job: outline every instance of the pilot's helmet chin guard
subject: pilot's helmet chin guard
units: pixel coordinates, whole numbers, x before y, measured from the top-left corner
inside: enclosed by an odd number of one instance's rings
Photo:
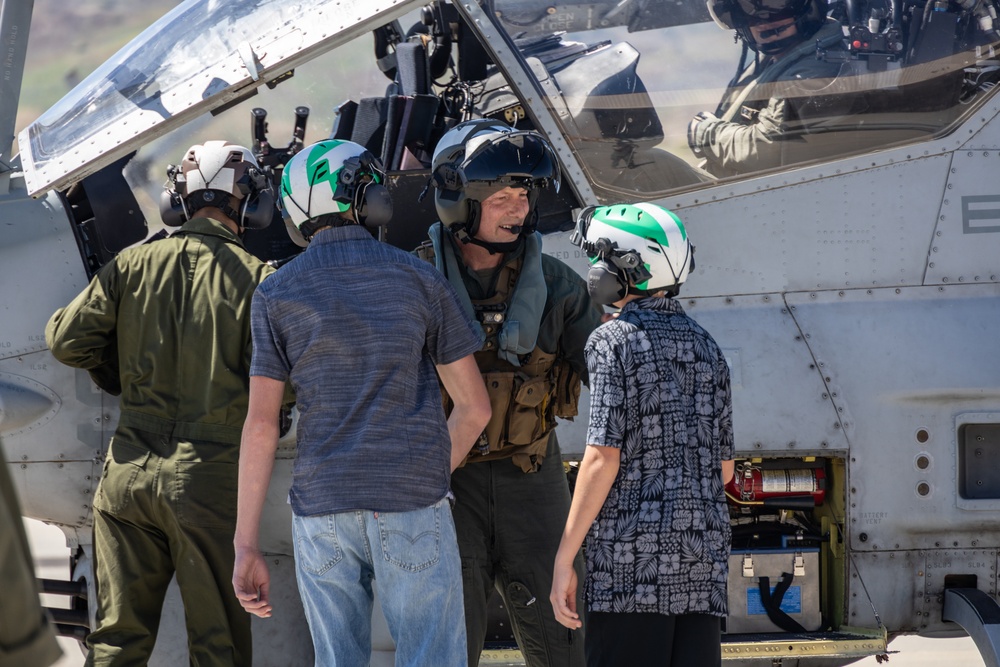
[[[822,26],[826,19],[828,9],[827,0],[707,0],[707,7],[712,18],[721,28],[736,31],[740,37],[751,49],[766,54],[779,53],[794,44],[811,38]],[[793,36],[761,44],[757,43],[750,30],[750,25],[756,23],[769,23],[786,18],[793,18],[797,29]]]
[[[324,227],[358,223],[370,229],[386,225],[392,217],[393,208],[389,193],[384,184],[384,171],[378,159],[364,147],[351,141],[332,139],[315,143],[298,152],[284,167],[279,190],[282,214],[292,239],[300,245],[306,245],[317,230]]]
[[[664,291],[671,296],[676,296],[694,266],[694,246],[690,243],[683,222],[671,211],[652,203],[638,203],[586,208],[579,214],[576,229],[571,237],[571,242],[581,247],[590,259],[591,265],[587,278],[588,290],[593,300],[600,305],[614,304],[630,294],[645,296]]]
[[[268,177],[260,168],[256,159],[247,148],[223,141],[210,141],[190,147],[180,166],[169,166],[167,172],[168,180],[160,197],[160,215],[165,225],[178,226],[191,219],[200,208],[213,207],[220,209],[243,229],[263,229],[270,224],[275,212],[275,202]]]
[[[541,190],[551,184],[558,191],[560,183],[558,161],[549,143],[537,132],[516,130],[500,121],[484,118],[461,122],[443,135],[436,147],[432,161],[431,185],[434,189],[435,207],[442,225],[464,242],[475,236],[479,228],[482,201],[507,187],[519,187],[528,191],[529,210],[521,230],[521,236],[533,233],[537,226],[537,199]]]

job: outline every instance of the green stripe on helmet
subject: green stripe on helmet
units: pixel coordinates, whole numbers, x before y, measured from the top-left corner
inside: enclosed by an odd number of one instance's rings
[[[640,283],[636,283],[635,287],[639,290],[644,290],[648,289],[649,279]],[[643,263],[646,270],[651,272],[651,267],[649,263]]]
[[[652,211],[633,205],[617,205],[598,208],[594,213],[593,218],[626,232],[644,238],[651,239],[664,247],[670,246],[666,233]],[[679,218],[672,212],[657,206],[657,211],[664,211],[677,226],[683,238],[687,238],[685,227]],[[642,216],[648,216],[652,218],[651,224],[641,221]]]

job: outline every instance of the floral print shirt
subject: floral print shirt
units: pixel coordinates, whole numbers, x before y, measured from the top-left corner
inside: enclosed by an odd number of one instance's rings
[[[591,380],[591,404],[587,443],[621,449],[620,470],[602,509],[592,527],[585,546],[587,566],[585,597],[588,610],[597,612],[726,615],[728,565],[731,537],[728,512],[721,477],[721,461],[734,458],[729,367],[713,337],[688,316],[674,299],[648,297],[627,303],[618,317],[599,327],[590,337],[585,351]]]

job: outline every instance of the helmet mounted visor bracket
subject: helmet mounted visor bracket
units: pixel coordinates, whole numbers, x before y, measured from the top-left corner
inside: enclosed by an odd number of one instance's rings
[[[648,265],[643,262],[640,253],[633,249],[624,250],[619,248],[617,244],[606,238],[600,238],[595,241],[583,241],[581,247],[592,263],[603,262],[612,267],[623,276],[627,282],[629,288],[644,293],[649,281],[652,277]]]

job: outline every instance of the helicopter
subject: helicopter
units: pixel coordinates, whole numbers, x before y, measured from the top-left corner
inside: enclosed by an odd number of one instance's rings
[[[545,135],[560,160],[563,186],[538,200],[544,250],[585,272],[587,258],[569,240],[576,215],[587,206],[639,201],[657,202],[681,216],[697,248],[697,268],[678,299],[722,346],[732,373],[737,475],[728,491],[734,535],[722,660],[732,665],[843,665],[867,656],[884,657],[895,635],[972,636],[987,666],[999,666],[997,580],[1000,550],[1000,309],[1000,192],[995,161],[1000,160],[1000,24],[995,0],[833,0],[822,7],[843,26],[844,47],[814,55],[840,65],[840,75],[817,88],[822,97],[843,101],[793,138],[775,159],[721,175],[708,169],[687,145],[686,128],[694,114],[714,107],[751,56],[713,20],[703,0],[463,0],[302,0],[186,0],[175,6],[17,135],[19,154],[10,157],[33,1],[4,0],[0,12],[4,73],[0,86],[0,307],[0,431],[25,514],[61,528],[72,551],[70,582],[43,581],[43,591],[69,596],[72,609],[51,611],[61,633],[83,640],[92,624],[91,500],[118,414],[117,400],[95,387],[86,373],[57,364],[45,346],[44,325],[116,252],[157,237],[155,202],[167,160],[203,138],[224,138],[249,146],[273,176],[305,144],[324,138],[350,138],[380,156],[398,215],[382,231],[383,241],[412,250],[437,218],[427,186],[435,141],[459,120],[484,116]],[[312,647],[296,590],[287,492],[295,446],[295,427],[282,437],[262,524],[261,547],[270,560],[274,618],[254,620],[255,654],[262,664],[310,664]],[[187,659],[182,610],[177,595],[168,596],[152,664],[181,664]],[[251,252],[278,265],[301,250],[277,215],[270,227],[245,237]],[[481,664],[519,664],[501,607]],[[578,419],[558,426],[570,476],[584,449],[585,399]],[[373,664],[391,664],[392,647],[384,621],[375,620]],[[786,574],[790,583],[779,601],[758,585]],[[286,144],[270,126],[285,122]]]

